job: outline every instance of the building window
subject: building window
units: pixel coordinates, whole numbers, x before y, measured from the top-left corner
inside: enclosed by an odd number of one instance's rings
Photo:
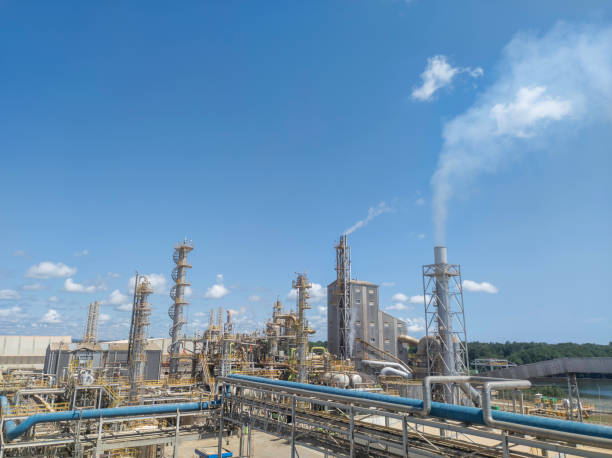
[[[361,322],[360,321],[356,321],[355,325],[356,323],[356,326],[361,326]]]
[[[384,342],[386,344],[390,344],[390,339],[385,339]]]
[[[369,289],[368,292],[370,294],[374,294],[375,292],[375,290],[373,289]]]
[[[375,326],[375,322],[374,321],[370,321],[369,325],[370,327],[374,327]]]
[[[356,302],[355,300],[356,304],[360,304],[361,303],[360,299],[356,299]]]
[[[369,301],[369,305],[372,306],[374,306],[374,301]]]
[[[390,323],[388,322],[384,322],[384,327],[389,327]]]

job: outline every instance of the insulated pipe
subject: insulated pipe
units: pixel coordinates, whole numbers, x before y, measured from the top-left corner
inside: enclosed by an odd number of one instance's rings
[[[483,391],[484,395],[483,402],[483,419],[486,425],[492,427],[535,436],[545,436],[560,440],[570,440],[597,446],[611,446],[606,444],[606,439],[587,439],[586,441],[582,435],[571,432],[559,432],[541,428],[537,426],[518,424],[500,419],[493,418],[491,406],[491,389],[524,389],[531,386],[530,382],[523,380],[508,380],[504,381],[496,381],[488,382],[483,385]],[[570,422],[580,424],[582,423]]]
[[[9,442],[25,433],[33,426],[39,423],[45,423],[86,419],[92,419],[142,415],[148,414],[153,415],[158,414],[194,411],[208,409],[219,405],[220,401],[213,401],[211,402],[199,402],[164,404],[159,404],[140,406],[130,406],[115,408],[94,409],[82,410],[75,410],[63,412],[43,413],[30,416],[18,425],[11,420],[5,422],[6,437]],[[0,400],[3,410],[7,406],[10,412],[7,398],[1,395]]]
[[[415,347],[419,344],[419,340],[413,337],[406,335],[398,335],[397,338],[398,342],[403,343],[414,346]]]
[[[408,368],[403,365],[399,363],[386,361],[374,360],[361,360],[361,363],[367,365],[378,367],[391,367],[406,373],[411,374],[411,372]]]
[[[598,446],[612,448],[612,427],[563,420],[551,418],[526,415],[500,411],[491,411],[491,419],[509,423],[512,427],[530,426],[538,429],[537,435],[541,437],[553,437],[557,439],[563,435],[565,441],[584,443],[594,443]],[[323,386],[268,379],[265,378],[231,374],[223,380],[228,383],[234,381],[238,383],[242,382],[257,387],[273,387],[283,391],[298,391],[328,395],[350,401],[357,402],[361,399],[365,404],[369,402],[394,407],[399,410],[419,411],[423,409],[424,402],[420,400],[372,393],[348,390]],[[429,416],[481,425],[486,425],[483,415],[483,409],[436,402],[431,402]],[[465,380],[456,380],[462,382]]]
[[[385,367],[381,370],[380,375],[387,376],[387,375],[398,376],[406,378],[412,378],[412,374],[407,372],[390,367]]]

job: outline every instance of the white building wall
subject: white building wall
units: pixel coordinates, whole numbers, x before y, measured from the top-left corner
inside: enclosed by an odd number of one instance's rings
[[[16,336],[0,335],[0,370],[15,369],[42,370],[47,347],[52,343],[61,343],[70,344],[72,340],[70,336]]]

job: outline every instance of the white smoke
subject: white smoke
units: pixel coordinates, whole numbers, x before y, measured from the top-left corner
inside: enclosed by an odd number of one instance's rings
[[[436,243],[444,244],[448,205],[454,195],[467,191],[473,180],[482,173],[494,173],[508,162],[519,158],[524,151],[534,152],[556,149],[558,144],[554,137],[576,135],[578,129],[592,122],[609,122],[612,118],[612,26],[575,26],[560,22],[545,35],[519,34],[503,49],[497,80],[479,96],[471,107],[445,124],[443,131],[443,143],[437,168],[432,178],[434,222],[436,231]]]
[[[385,201],[381,201],[377,206],[369,208],[367,216],[362,220],[356,222],[355,224],[345,231],[345,235],[350,235],[358,229],[366,225],[375,218],[380,215],[384,213],[392,212],[394,210],[388,206]]]

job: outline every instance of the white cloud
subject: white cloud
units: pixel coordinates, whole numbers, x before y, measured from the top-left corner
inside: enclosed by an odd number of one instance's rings
[[[415,204],[415,205],[420,206],[421,206],[425,205],[425,201],[424,198],[420,197],[416,199]]]
[[[13,307],[2,309],[0,309],[0,318],[10,318],[14,316],[15,315],[20,313],[22,309],[21,308],[17,306],[13,306]]]
[[[22,286],[22,289],[28,291],[38,291],[46,289],[46,286],[38,283],[33,283],[35,284],[27,284]]]
[[[413,333],[419,333],[425,330],[425,321],[423,317],[411,318],[408,317],[403,320],[406,322],[407,327],[407,331]]]
[[[389,311],[394,310],[401,311],[406,310],[412,308],[412,307],[405,304],[401,302],[396,302],[396,303],[390,306],[386,307],[386,310]]]
[[[495,82],[479,95],[472,106],[446,123],[443,129],[443,143],[436,170],[432,178],[434,217],[436,229],[436,243],[444,244],[447,209],[450,199],[468,192],[475,178],[484,173],[493,173],[512,161],[524,156],[525,152],[556,151],[580,135],[580,128],[592,123],[611,123],[612,114],[612,26],[574,26],[561,22],[544,35],[520,33],[504,48],[499,66],[499,76]]]
[[[111,316],[107,314],[101,313],[99,316],[99,321],[102,323],[109,321],[111,318]]]
[[[462,285],[464,290],[472,292],[484,292],[492,294],[498,293],[498,288],[492,284],[487,282],[481,282],[479,283],[474,281],[468,280],[463,280]]]
[[[119,305],[121,304],[129,301],[129,297],[126,295],[122,293],[117,289],[115,289],[110,293],[109,298],[106,302],[107,303],[113,305]]]
[[[89,254],[88,250],[82,250],[75,253],[74,252],[74,256],[79,257],[83,256],[87,256]]]
[[[54,309],[49,309],[45,315],[39,320],[42,323],[50,324],[54,324],[62,322],[62,320],[60,314]]]
[[[215,284],[208,288],[205,294],[205,298],[212,299],[219,299],[226,296],[230,293],[229,289],[224,286],[223,281],[223,277],[222,273],[217,275],[217,280]]]
[[[184,288],[184,296],[186,297],[188,297],[192,296],[193,292],[192,288],[189,286],[188,286]]]
[[[421,101],[429,101],[437,90],[451,84],[454,77],[461,73],[465,73],[475,78],[483,75],[483,69],[479,67],[473,69],[469,67],[463,68],[454,67],[447,62],[446,56],[442,55],[436,55],[428,59],[426,70],[421,74],[422,86],[413,89],[412,95],[413,99]]]
[[[250,295],[248,298],[249,302],[259,302],[263,299],[260,296],[256,295]]]
[[[417,234],[417,238],[419,239],[423,239],[425,238],[425,234],[421,233],[419,234]]]
[[[414,296],[410,296],[409,301],[410,303],[415,304],[424,304],[424,296],[422,295],[412,295]],[[428,300],[432,296],[427,296]]]
[[[110,294],[108,299],[101,301],[102,305],[111,305],[115,306],[115,309],[121,311],[131,311],[132,307],[132,298],[127,295],[122,293],[118,289],[114,289]]]
[[[122,276],[118,273],[112,272],[107,272],[107,274],[106,275],[111,278],[119,278]]]
[[[9,289],[4,289],[0,290],[0,300],[12,300],[19,299],[20,295],[17,291]]]
[[[397,303],[393,305],[389,307],[388,306],[388,310],[403,310],[409,308],[408,306],[400,307],[403,304],[409,303],[412,304],[424,304],[424,295],[418,295],[408,296],[402,293],[397,293],[392,297],[392,301]]]
[[[69,277],[75,275],[78,270],[74,267],[70,267],[60,262],[57,263],[45,261],[27,268],[25,276],[31,278],[39,278],[41,279]]]
[[[53,303],[57,303],[59,300],[57,296],[52,296],[48,298],[48,301]]]
[[[162,294],[167,292],[166,289],[167,282],[166,278],[163,274],[155,273],[151,273],[144,275],[139,275],[139,277],[146,277],[150,283],[154,294]],[[128,281],[128,286],[130,293],[133,293],[134,291],[135,276],[132,276]]]
[[[27,256],[27,253],[23,250],[15,250],[17,251],[13,252],[13,256],[18,257],[23,257]]]
[[[490,113],[497,123],[497,134],[502,135],[509,135],[519,137],[529,137],[535,135],[535,126],[541,127],[543,122],[551,120],[558,121],[571,113],[571,102],[558,97],[554,98],[545,94],[547,90],[543,85],[533,87],[521,87],[517,92],[513,102],[495,104],[491,109]]]
[[[388,206],[383,200],[377,206],[369,208],[366,218],[355,223],[355,224],[345,231],[345,235],[349,235],[358,229],[366,225],[376,217],[384,213],[392,212],[394,210]]]
[[[64,291],[71,292],[87,293],[91,293],[99,291],[105,289],[105,285],[101,284],[97,285],[86,285],[74,282],[71,278],[67,278],[64,283]]]

